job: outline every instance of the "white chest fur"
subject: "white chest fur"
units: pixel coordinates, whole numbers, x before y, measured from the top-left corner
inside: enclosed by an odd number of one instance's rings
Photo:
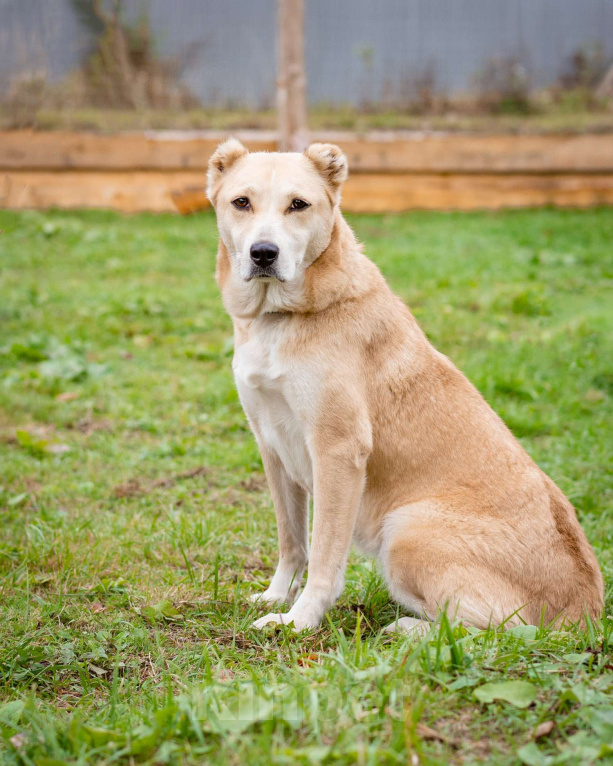
[[[290,362],[283,358],[279,351],[284,331],[271,323],[258,332],[251,332],[248,340],[236,348],[233,361],[233,369],[239,395],[244,409],[257,437],[263,445],[277,454],[290,478],[312,494],[313,490],[312,463],[307,444],[307,426],[299,400],[300,388],[296,381],[297,370],[290,368]]]

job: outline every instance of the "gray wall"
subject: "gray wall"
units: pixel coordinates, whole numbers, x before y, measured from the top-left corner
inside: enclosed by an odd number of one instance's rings
[[[450,94],[471,90],[475,75],[490,57],[515,56],[524,63],[536,88],[554,83],[568,57],[580,46],[601,43],[608,57],[613,58],[613,0],[305,0],[308,91],[310,103],[354,103],[401,97],[410,81],[430,66],[435,71],[437,88]],[[147,8],[160,53],[174,56],[192,42],[203,43],[199,61],[185,73],[185,79],[205,104],[233,104],[254,107],[274,104],[276,0],[124,0],[130,16]],[[76,66],[89,44],[88,34],[75,19],[69,0],[0,0],[0,74],[46,69],[50,78],[57,79]]]

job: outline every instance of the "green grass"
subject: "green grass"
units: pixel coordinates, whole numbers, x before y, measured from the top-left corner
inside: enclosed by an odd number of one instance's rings
[[[532,113],[491,114],[451,106],[445,113],[417,114],[405,109],[364,111],[348,106],[333,107],[322,105],[309,108],[308,122],[311,131],[332,130],[348,130],[362,133],[374,130],[430,130],[508,133],[522,132],[535,133],[613,132],[613,111],[606,108],[586,109],[582,102],[573,99],[572,94],[564,103],[536,107]],[[139,110],[123,110],[88,108],[41,109],[25,117],[13,107],[8,108],[0,103],[0,130],[31,127],[37,130],[92,130],[103,133],[152,129],[238,131],[246,129],[276,130],[279,125],[275,109],[264,110],[203,108],[183,111]]]
[[[216,237],[214,217],[122,216],[104,212],[0,213],[0,531],[0,763],[51,766],[65,763],[398,764],[582,764],[613,760],[613,663],[609,652],[611,627],[606,619],[584,635],[541,630],[471,631],[442,621],[421,644],[379,633],[396,613],[374,564],[353,554],[344,594],[320,630],[295,636],[286,629],[255,632],[249,625],[264,609],[248,605],[247,595],[267,585],[277,556],[274,517],[258,453],[238,401],[231,375],[231,322],[223,311],[213,277]],[[572,499],[606,574],[610,615],[613,574],[613,518],[610,453],[613,382],[613,209],[579,212],[545,210],[484,214],[417,214],[351,217],[351,224],[396,291],[409,303],[431,339],[469,375],[534,457]],[[553,721],[553,731],[534,740],[538,725]],[[486,683],[521,681],[498,690],[504,701]]]

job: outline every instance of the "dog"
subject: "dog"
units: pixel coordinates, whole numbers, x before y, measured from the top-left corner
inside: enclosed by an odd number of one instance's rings
[[[495,625],[584,623],[602,614],[604,582],[596,559],[568,498],[537,466],[467,378],[431,345],[407,307],[393,294],[375,264],[366,257],[340,210],[341,189],[348,173],[347,160],[338,146],[314,143],[303,153],[251,153],[235,138],[219,145],[208,165],[207,194],[216,212],[219,234],[216,277],[225,307],[233,320],[235,344],[233,370],[240,399],[259,447],[276,514],[279,546],[279,562],[268,589],[252,597],[256,602],[287,605],[284,613],[272,612],[253,623],[259,629],[270,623],[293,624],[295,630],[316,628],[342,592],[350,544],[379,559],[392,597],[411,615],[398,619],[388,629],[422,634],[443,610],[466,625],[482,629]],[[309,551],[309,500],[313,500],[312,537]],[[303,591],[300,584],[308,562],[308,577]]]

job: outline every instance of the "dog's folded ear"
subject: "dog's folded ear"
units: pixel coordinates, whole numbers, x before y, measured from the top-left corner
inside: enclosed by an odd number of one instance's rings
[[[248,151],[238,139],[230,138],[219,145],[214,153],[209,160],[208,164],[207,179],[207,195],[213,204],[218,184],[221,177],[237,160],[246,155]]]
[[[346,157],[339,147],[333,144],[313,143],[305,150],[305,154],[313,163],[321,175],[331,188],[333,192],[337,194],[348,175],[348,163]]]

